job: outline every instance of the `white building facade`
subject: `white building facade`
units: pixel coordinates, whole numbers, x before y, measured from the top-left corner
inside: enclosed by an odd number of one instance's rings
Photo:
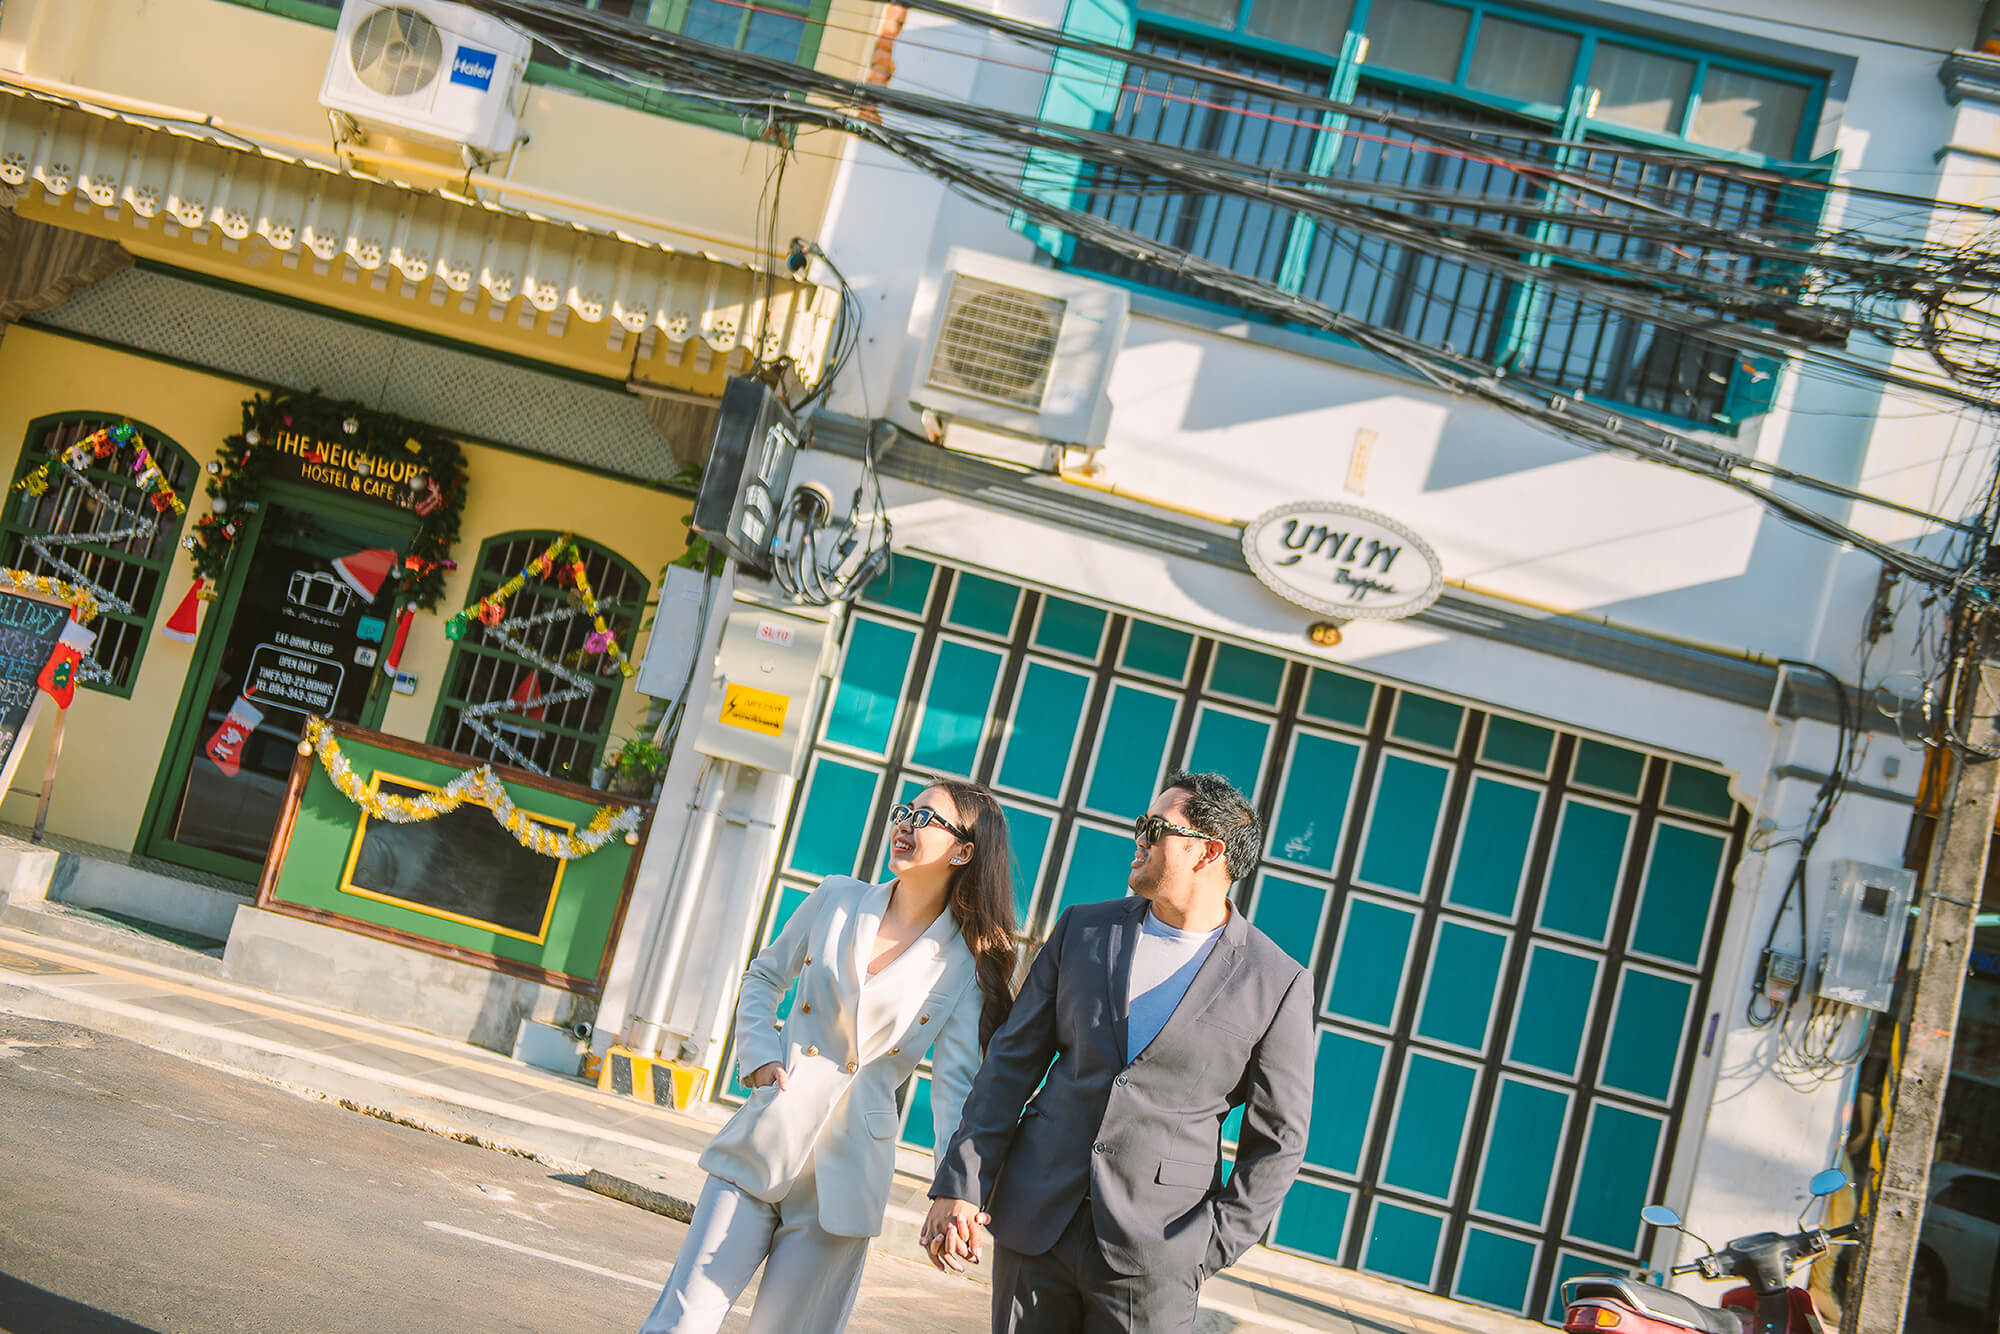
[[[1897,699],[1920,694],[1927,663],[1921,590],[1709,480],[1580,445],[1387,368],[1342,341],[1228,308],[1164,272],[983,208],[876,148],[848,150],[819,243],[859,293],[861,343],[793,476],[853,495],[865,433],[874,432],[894,532],[892,568],[843,618],[802,764],[720,795],[739,825],[711,860],[666,1022],[731,1101],[727,1022],[746,957],[826,873],[883,875],[885,811],[936,773],[991,783],[1011,816],[1022,932],[1039,940],[1065,905],[1122,895],[1131,827],[1170,768],[1220,769],[1259,798],[1270,839],[1237,904],[1313,971],[1320,989],[1318,1095],[1307,1162],[1267,1241],[1273,1252],[1362,1271],[1531,1318],[1559,1317],[1560,1280],[1585,1268],[1666,1269],[1677,1244],[1640,1226],[1639,1206],[1664,1199],[1710,1238],[1778,1226],[1846,1139],[1852,1068],[1791,1073],[1756,995],[1767,944],[1815,952],[1832,861],[1900,865],[1924,752]],[[1779,194],[1739,168],[1818,166],[1837,181],[1951,199],[1982,194],[1981,101],[1972,0],[1885,6],[1776,0],[1755,17],[1679,0],[1552,4],[1437,0],[1006,0],[1003,16],[1409,114],[1588,140],[1656,186],[1643,150],[1698,154],[1717,169],[1679,167],[1683,205],[1702,221],[1769,217]],[[1062,185],[1073,207],[1362,318],[1508,365],[1600,404],[1927,514],[1962,514],[1991,477],[1992,432],[1970,411],[1726,352],[1619,315],[1550,308],[1565,300],[1253,205],[1174,197],[1083,174]],[[1536,187],[1472,156],[1413,150],[1407,136],[1113,61],[1051,77],[1047,50],[918,11],[897,40],[895,86],[1289,169],[1520,200]],[[1099,382],[1109,427],[1090,451],[1013,445],[925,415],[930,332],[963,251],[1033,267],[1042,291],[1116,291],[1130,303]],[[1435,550],[1444,596],[1406,620],[1349,619],[1332,645],[1308,634],[1324,616],[1277,596],[1244,561],[1241,525],[1300,500],[1359,506],[1396,520]],[[1816,667],[1841,679],[1862,723],[1859,763],[1807,865],[1805,904],[1787,898],[1802,826],[1837,748],[1834,696]],[[1870,536],[1941,556],[1953,533],[1903,512],[1820,494],[1809,499]],[[619,1023],[648,940],[637,904],[600,1025]],[[928,1149],[927,1085],[909,1094],[904,1143]],[[1822,226],[1869,225],[1881,215],[1833,195]],[[1858,1050],[1872,1016],[1854,1012],[1841,1045]]]

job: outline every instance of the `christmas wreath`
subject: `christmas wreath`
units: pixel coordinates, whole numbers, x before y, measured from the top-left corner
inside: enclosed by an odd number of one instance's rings
[[[443,597],[445,573],[455,567],[449,555],[459,535],[465,485],[465,458],[457,443],[430,425],[310,393],[259,395],[243,403],[241,430],[226,437],[216,458],[207,464],[210,513],[197,518],[183,541],[192,558],[194,576],[208,597],[217,593],[239,533],[262,501],[264,486],[288,460],[277,448],[282,440],[289,448],[305,442],[305,460],[316,463],[315,447],[348,450],[382,461],[414,460],[419,467],[411,507],[420,524],[405,550],[398,601],[406,608],[434,610]]]

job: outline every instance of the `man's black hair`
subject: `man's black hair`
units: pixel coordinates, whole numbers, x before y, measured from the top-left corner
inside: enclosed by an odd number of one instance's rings
[[[1191,827],[1224,841],[1225,865],[1232,883],[1246,877],[1254,867],[1261,852],[1263,831],[1257,812],[1247,797],[1220,773],[1176,770],[1167,777],[1163,790],[1182,791],[1184,819]]]

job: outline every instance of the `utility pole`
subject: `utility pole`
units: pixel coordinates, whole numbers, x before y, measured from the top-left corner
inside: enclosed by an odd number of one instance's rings
[[[2000,799],[2000,761],[1976,753],[2000,750],[2000,662],[1994,661],[1993,617],[1967,610],[1974,622],[1959,707],[1971,751],[1956,754],[1925,880],[1921,915],[1897,1020],[1890,1075],[1876,1135],[1881,1165],[1853,1292],[1844,1307],[1843,1334],[1894,1334],[1903,1328],[1910,1280],[1927,1199],[1927,1183],[1948,1077],[1973,936]]]

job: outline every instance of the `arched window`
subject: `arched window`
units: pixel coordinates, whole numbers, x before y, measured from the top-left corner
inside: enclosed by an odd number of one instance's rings
[[[608,655],[585,655],[584,648],[594,626],[573,590],[532,574],[508,603],[503,624],[492,628],[473,621],[453,647],[431,732],[430,742],[471,756],[584,783],[604,755],[624,679]],[[650,586],[633,565],[600,545],[578,538],[586,573],[607,623],[622,648],[631,652]],[[481,545],[469,597],[477,600],[507,581],[545,551],[559,534],[544,531],[498,534]],[[556,667],[575,675],[574,682],[557,674]]]
[[[175,555],[183,516],[154,508],[149,491],[124,469],[96,466],[84,468],[81,479],[61,465],[49,470],[47,490],[38,496],[26,490],[10,491],[0,527],[0,564],[100,590],[100,614],[92,627],[98,636],[79,676],[84,685],[126,697],[131,693],[145,644]],[[125,418],[92,413],[65,413],[32,421],[12,479],[18,481],[101,428],[118,425]],[[192,503],[199,468],[181,446],[144,424],[135,422],[150,454],[182,501]],[[127,604],[129,611],[112,606],[113,599]]]

